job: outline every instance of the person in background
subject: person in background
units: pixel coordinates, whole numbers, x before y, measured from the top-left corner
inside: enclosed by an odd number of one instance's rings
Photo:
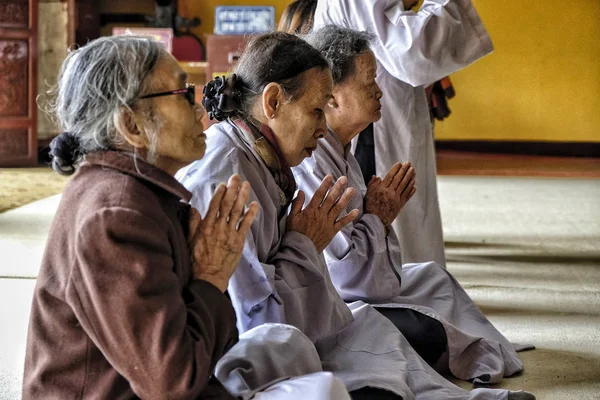
[[[332,284],[322,252],[341,229],[357,217],[359,210],[345,211],[355,192],[353,188],[346,189],[347,177],[341,177],[335,182],[327,175],[309,200],[300,190],[295,197],[297,186],[291,170],[314,152],[327,131],[324,110],[332,97],[333,83],[329,64],[318,51],[296,36],[279,31],[258,36],[252,39],[241,56],[233,74],[227,77],[218,77],[207,84],[204,91],[203,104],[211,117],[221,121],[207,131],[207,156],[178,171],[177,177],[194,195],[192,202],[202,210],[210,193],[224,176],[238,174],[251,185],[250,199],[259,203],[260,208],[248,235],[241,261],[229,284],[229,292],[238,317],[238,327],[243,333],[268,322],[290,324],[300,329],[314,343],[324,368],[343,380],[353,399],[441,399],[531,399],[518,392],[494,389],[478,389],[468,392],[451,383],[430,367],[415,351],[396,327],[371,306],[361,301],[346,305]]]
[[[383,177],[396,162],[410,161],[416,172],[416,184],[418,191],[393,223],[393,227],[399,239],[403,262],[408,263],[434,261],[444,267],[446,263],[441,218],[436,183],[436,167],[434,146],[425,87],[438,80],[469,65],[492,51],[492,42],[471,0],[425,0],[417,12],[409,10],[419,2],[412,0],[319,0],[314,17],[314,29],[332,24],[372,33],[377,37],[373,49],[377,62],[377,81],[383,92],[382,105],[382,117],[374,126],[376,175]]]
[[[269,347],[282,341],[304,355],[267,371],[245,370],[245,376],[269,388],[262,398],[293,399],[317,384],[325,393],[315,399],[349,399],[343,384],[330,374],[322,373],[317,353],[309,339],[293,327],[266,326],[261,329],[264,346],[247,339],[238,342],[235,311],[225,290],[241,256],[245,238],[259,208],[255,202],[246,207],[251,187],[236,175],[226,178],[229,184],[219,184],[208,198],[203,217],[189,205],[191,194],[172,177],[178,169],[204,156],[206,146],[201,119],[204,110],[195,102],[193,85],[186,84],[186,75],[176,60],[151,38],[124,35],[97,39],[69,54],[59,73],[55,114],[64,132],[51,143],[53,169],[64,174],[75,174],[64,192],[51,228],[33,298],[27,342],[22,399],[71,398],[142,399],[235,399],[213,375],[216,363],[227,351],[252,353],[256,357],[276,357]],[[270,385],[287,377],[315,372],[311,375]],[[250,361],[236,358],[237,364]]]
[[[363,180],[358,163],[350,151],[351,141],[366,125],[380,120],[382,92],[376,82],[376,61],[370,46],[374,37],[368,33],[331,25],[309,33],[305,39],[325,56],[331,65],[333,80],[333,96],[324,111],[328,124],[328,135],[319,141],[319,145],[313,154],[292,170],[299,188],[309,197],[315,192],[323,178],[330,173],[336,179],[346,175],[349,187],[355,188],[354,197],[347,207],[347,212],[356,209],[360,210],[358,218],[339,231],[323,252],[333,283],[343,299],[348,302],[363,301],[371,304],[394,323],[421,357],[441,373],[451,372],[455,377],[480,383],[495,383],[522,370],[523,366],[512,345],[485,317],[452,275],[435,262],[403,265],[398,240],[390,225],[418,189],[414,186],[415,175],[410,163],[396,163],[384,177],[372,177],[368,183]]]
[[[300,35],[308,34],[312,28],[314,15],[317,4],[317,0],[296,0],[289,4],[284,11],[278,25],[276,30],[280,31]]]

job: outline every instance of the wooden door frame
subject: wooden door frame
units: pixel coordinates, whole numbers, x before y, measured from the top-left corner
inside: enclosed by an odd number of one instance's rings
[[[68,16],[67,25],[67,45],[71,48],[76,42],[77,15],[77,7],[76,0],[67,0],[67,12]]]
[[[38,143],[37,120],[37,74],[38,52],[38,0],[29,0],[29,24],[28,29],[8,28],[0,27],[0,38],[5,39],[28,40],[28,113],[27,117],[18,117],[0,118],[0,129],[28,129],[28,153],[26,158],[22,155],[18,155],[13,159],[4,156],[0,161],[2,167],[36,166],[38,162]]]

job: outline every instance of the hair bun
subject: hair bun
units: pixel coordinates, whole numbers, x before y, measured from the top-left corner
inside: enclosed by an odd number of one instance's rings
[[[208,114],[210,119],[215,119],[218,121],[222,121],[234,115],[238,112],[240,105],[240,99],[241,95],[239,91],[236,87],[237,83],[237,75],[233,74],[228,77],[216,77],[208,83],[203,89],[203,93],[202,104]]]
[[[58,172],[68,175],[72,174],[75,170],[75,165],[82,154],[81,152],[79,139],[74,135],[68,132],[64,132],[52,140],[50,144],[50,154],[52,157],[53,168]]]

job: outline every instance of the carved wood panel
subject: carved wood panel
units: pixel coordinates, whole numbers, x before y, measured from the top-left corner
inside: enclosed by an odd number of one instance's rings
[[[4,130],[0,129],[0,158],[16,158],[23,157],[28,155],[28,129],[22,129]]]
[[[29,25],[29,0],[0,0],[0,27],[13,28],[27,28]]]
[[[28,69],[29,49],[28,42],[24,40],[0,40],[0,117],[12,116],[13,117],[26,117],[28,114]]]
[[[0,167],[15,166],[30,166],[37,165],[37,107],[35,101],[37,90],[37,22],[38,0],[0,0]]]

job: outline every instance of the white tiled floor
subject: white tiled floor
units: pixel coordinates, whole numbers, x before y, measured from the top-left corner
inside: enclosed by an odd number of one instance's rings
[[[55,211],[60,201],[60,194],[0,214],[0,255],[0,277],[24,277],[33,278],[37,277],[41,259],[43,254],[45,243]]]
[[[32,295],[35,284],[35,279],[13,279],[1,278],[0,284],[0,400],[11,400],[20,398],[27,331]]]
[[[439,187],[449,269],[498,328],[510,339],[517,342],[531,342],[539,346],[537,351],[522,353],[526,371],[521,376],[503,380],[501,387],[530,390],[539,400],[598,399],[600,391],[600,281],[600,180],[463,177],[439,177]],[[55,196],[0,215],[0,400],[20,399],[20,391],[27,326],[34,279],[15,279],[10,277],[36,277],[48,230],[60,196]],[[466,388],[471,388],[469,383],[459,383]]]

